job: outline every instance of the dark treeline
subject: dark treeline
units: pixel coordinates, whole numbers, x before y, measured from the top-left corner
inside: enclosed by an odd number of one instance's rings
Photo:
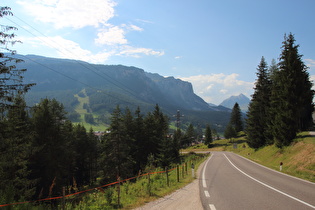
[[[255,90],[250,104],[246,122],[247,126],[246,131],[249,145],[254,148],[259,148],[267,145],[274,144],[278,147],[288,146],[296,136],[297,132],[306,130],[312,127],[313,123],[312,119],[314,91],[311,89],[313,85],[309,78],[309,75],[307,71],[308,67],[302,62],[302,56],[298,52],[299,45],[295,44],[294,36],[291,33],[287,36],[285,35],[282,47],[282,52],[280,56],[278,65],[274,59],[269,69],[263,56],[257,70],[257,78],[255,86]]]
[[[27,107],[24,98],[25,93],[35,84],[23,84],[23,74],[27,69],[17,69],[16,64],[24,61],[14,57],[15,51],[6,47],[20,41],[14,40],[15,34],[10,31],[18,29],[14,27],[0,25],[2,29],[0,44],[2,46],[0,54],[0,204],[14,203],[19,201],[34,200],[61,195],[63,187],[67,187],[67,193],[75,192],[87,186],[93,186],[132,177],[141,172],[148,172],[155,167],[167,168],[172,164],[180,162],[179,148],[191,145],[194,140],[200,137],[191,124],[185,134],[178,128],[173,136],[169,134],[169,118],[161,112],[160,108],[157,104],[153,111],[143,115],[139,107],[133,112],[127,107],[123,112],[118,105],[112,113],[109,127],[102,137],[97,137],[92,129],[88,131],[80,124],[74,124],[67,118],[64,106],[55,99],[43,99],[33,107]],[[12,14],[10,7],[0,7],[0,18]],[[86,120],[93,121],[93,116],[90,114],[85,116]],[[212,142],[211,131],[207,136],[208,142]]]
[[[13,103],[2,116],[0,123],[1,127],[0,134],[0,203],[7,203],[25,200],[44,198],[61,194],[63,186],[72,186],[72,192],[85,185],[101,184],[116,181],[118,177],[122,179],[132,177],[141,172],[150,170],[147,165],[164,168],[180,161],[179,151],[181,142],[181,133],[170,137],[168,133],[169,119],[162,113],[157,105],[152,113],[150,112],[143,116],[138,108],[133,114],[127,107],[123,113],[118,106],[113,112],[110,127],[100,139],[95,135],[92,129],[88,131],[80,124],[76,125],[68,120],[62,104],[54,99],[44,99],[36,106],[28,110],[22,97],[16,97]],[[96,178],[102,179],[96,183]]]

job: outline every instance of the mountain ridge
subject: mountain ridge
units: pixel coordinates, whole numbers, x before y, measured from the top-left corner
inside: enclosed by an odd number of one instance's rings
[[[128,107],[134,111],[139,105],[144,113],[152,110],[157,103],[167,115],[172,116],[178,110],[188,113],[185,120],[197,123],[202,123],[226,124],[229,117],[229,112],[218,110],[210,106],[200,97],[193,92],[192,84],[173,77],[164,77],[155,73],[146,72],[142,69],[133,66],[113,65],[92,64],[82,61],[67,59],[50,58],[34,55],[18,56],[26,62],[17,65],[17,68],[24,68],[28,70],[24,75],[24,82],[38,83],[27,94],[27,102],[31,105],[38,103],[40,98],[53,97],[62,102],[66,107],[68,112],[73,112],[76,104],[78,104],[78,99],[74,96],[84,90],[89,98],[89,109],[94,115],[101,116],[111,113],[118,103],[123,108]]]
[[[224,100],[220,103],[220,105],[228,108],[233,109],[235,103],[238,103],[240,107],[241,111],[246,112],[248,111],[248,106],[250,102],[250,99],[242,93],[237,96],[232,96]]]

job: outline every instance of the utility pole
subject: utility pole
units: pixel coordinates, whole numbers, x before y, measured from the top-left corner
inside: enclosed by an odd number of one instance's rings
[[[177,131],[179,129],[180,125],[180,117],[184,117],[185,116],[180,114],[180,110],[177,110],[177,114],[172,116],[176,117],[176,123]]]

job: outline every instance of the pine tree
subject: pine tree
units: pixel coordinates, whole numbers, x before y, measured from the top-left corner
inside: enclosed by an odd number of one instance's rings
[[[155,108],[153,112],[154,113],[147,113],[144,122],[145,131],[146,141],[145,143],[147,152],[146,150],[147,155],[152,154],[155,156],[160,152],[160,147],[164,138],[166,138],[166,137],[168,133],[168,122],[169,120],[167,116],[163,114],[158,105],[156,104]]]
[[[278,65],[275,59],[272,59],[271,64],[269,67],[268,72],[268,77],[271,83],[272,83],[273,79],[274,81],[274,76],[279,70]]]
[[[29,177],[31,172],[29,165],[29,161],[31,153],[32,133],[28,115],[26,111],[26,104],[24,100],[20,95],[14,101],[14,105],[8,108],[7,120],[5,122],[6,126],[1,127],[5,133],[2,135],[5,139],[1,139],[0,154],[0,171],[3,171],[0,174],[0,194],[6,197],[7,200],[2,202],[11,202],[15,201],[28,200],[34,195],[35,191],[34,186],[36,182]]]
[[[209,124],[206,125],[205,136],[205,143],[209,148],[210,144],[214,141],[213,140],[211,129]]]
[[[243,130],[243,124],[241,112],[240,108],[238,103],[235,103],[235,105],[233,107],[230,119],[230,124],[234,127],[236,132],[239,132]]]
[[[230,124],[228,124],[224,132],[224,137],[227,139],[229,139],[237,137],[237,133],[234,127],[235,126],[233,126]]]
[[[279,70],[275,75],[272,88],[272,112],[273,118],[272,125],[274,138],[276,139],[276,145],[279,147],[289,145],[295,137],[297,132],[303,130],[308,129],[312,123],[313,101],[314,91],[311,89],[313,85],[310,81],[306,66],[302,60],[302,56],[298,52],[299,45],[295,45],[295,37],[290,33],[287,37],[285,34],[281,56],[280,54]]]
[[[249,110],[248,110],[246,123],[247,125],[246,130],[248,141],[249,146],[253,148],[258,148],[266,145],[267,139],[272,138],[268,135],[269,133],[269,118],[270,96],[270,81],[268,75],[268,66],[263,56],[257,69],[257,79],[255,85],[255,90],[251,101],[249,105]]]
[[[3,112],[7,108],[11,106],[14,102],[14,98],[20,94],[27,92],[33,84],[23,84],[23,78],[22,74],[27,70],[25,69],[17,69],[16,66],[19,62],[20,63],[24,61],[15,57],[16,51],[8,48],[8,44],[13,45],[20,41],[14,39],[16,34],[9,32],[13,30],[17,30],[17,28],[15,27],[3,25],[0,24],[1,31],[0,36],[0,47],[1,51],[0,54],[0,112]],[[0,7],[0,18],[7,16],[12,16],[13,14],[10,7]]]
[[[90,160],[92,153],[93,147],[92,143],[89,139],[86,130],[82,125],[79,124],[74,126],[73,131],[74,136],[73,134],[74,149],[76,153],[75,158],[75,171],[74,178],[75,178],[78,185],[89,184],[91,179],[90,174]]]
[[[104,177],[104,181],[113,181],[119,178],[123,179],[131,176],[133,171],[134,161],[131,154],[131,142],[129,137],[126,133],[126,128],[124,124],[124,117],[121,112],[120,108],[117,104],[116,108],[112,114],[110,127],[109,129],[110,133],[103,138],[102,166]]]
[[[65,180],[64,177],[69,177],[68,173],[69,173],[68,167],[65,163],[68,157],[67,153],[68,145],[63,134],[65,130],[66,113],[62,104],[60,104],[56,99],[43,99],[34,109],[32,118],[35,134],[32,147],[33,149],[33,153],[31,159],[32,177],[38,180],[36,196],[37,194],[38,196],[43,188],[43,196],[46,196],[61,192],[62,186],[66,186],[69,180]],[[52,191],[50,189],[53,185]]]
[[[143,117],[141,113],[140,107],[137,107],[136,112],[135,110],[134,129],[135,148],[133,153],[133,157],[136,163],[136,170],[138,171],[145,168],[147,161],[148,157],[148,153],[144,152],[147,150],[145,146],[146,138],[145,139],[144,128],[144,121]]]
[[[193,125],[190,123],[182,139],[182,143],[181,144],[183,148],[184,146],[184,148],[189,146],[192,145],[192,144],[196,137],[196,133]]]

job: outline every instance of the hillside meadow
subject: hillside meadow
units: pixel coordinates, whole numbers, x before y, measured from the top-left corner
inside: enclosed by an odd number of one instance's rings
[[[280,162],[283,162],[282,172],[287,174],[301,178],[315,183],[315,136],[311,136],[308,132],[302,132],[297,135],[297,137],[290,146],[284,147],[280,149],[273,145],[267,146],[256,150],[248,147],[244,136],[237,138],[229,140],[225,139],[214,141],[212,144],[212,148],[208,148],[202,144],[191,147],[184,151],[230,151],[240,155],[260,164],[272,169],[280,171]],[[237,148],[234,147],[234,144],[237,144]]]

